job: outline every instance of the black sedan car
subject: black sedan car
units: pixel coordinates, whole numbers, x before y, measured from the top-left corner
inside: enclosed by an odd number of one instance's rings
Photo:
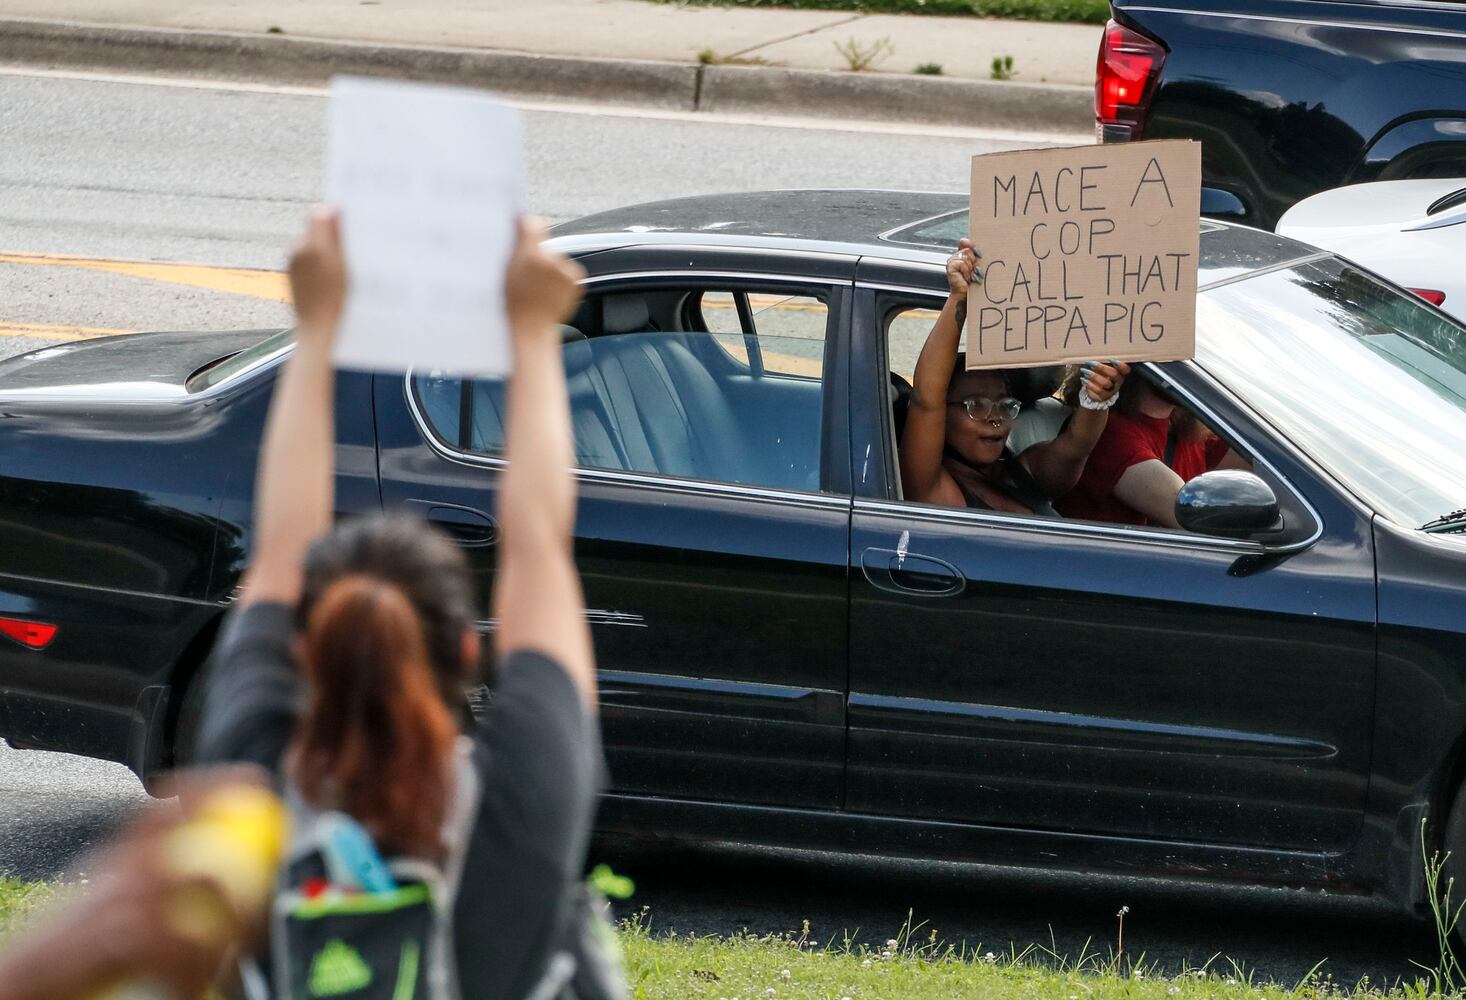
[[[901,391],[945,291],[943,259],[966,228],[965,195],[807,190],[670,201],[585,218],[556,229],[557,243],[587,268],[586,301],[564,335],[581,486],[577,547],[597,648],[611,785],[600,819],[607,831],[1352,889],[1420,905],[1421,821],[1461,851],[1466,688],[1466,495],[1466,333],[1444,314],[1338,258],[1266,233],[1203,222],[1197,359],[1142,368],[1252,464],[1247,493],[1277,501],[1263,522],[1220,491],[1188,490],[1181,531],[941,507],[903,500],[896,470]],[[290,340],[288,332],[135,335],[41,350],[0,364],[0,733],[18,743],[124,761],[146,778],[187,747],[205,659],[250,553],[251,492],[262,418]],[[503,384],[417,374],[340,374],[337,417],[340,514],[406,509],[440,526],[466,548],[485,598],[492,582],[503,427]]]

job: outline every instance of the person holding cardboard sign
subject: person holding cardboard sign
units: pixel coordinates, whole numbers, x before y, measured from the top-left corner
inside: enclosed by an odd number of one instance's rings
[[[966,370],[959,349],[960,331],[966,319],[969,287],[980,279],[977,255],[970,240],[964,238],[947,264],[949,296],[919,356],[914,374],[914,386],[900,447],[900,465],[904,495],[910,500],[956,506],[1058,516],[1051,501],[1069,492],[1079,480],[1090,452],[1103,433],[1108,409],[1130,368],[1122,363],[1089,362],[1081,369],[1078,408],[1055,439],[1033,445],[1015,456],[1008,447],[1008,437],[1022,404],[1009,393],[1007,376],[1000,370]]]

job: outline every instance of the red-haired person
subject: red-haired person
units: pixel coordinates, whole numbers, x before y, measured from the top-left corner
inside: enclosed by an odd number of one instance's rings
[[[416,521],[376,517],[332,527],[334,446],[331,353],[348,285],[337,219],[318,212],[291,258],[290,277],[298,319],[295,350],[278,382],[265,430],[256,484],[254,548],[238,605],[221,639],[201,727],[200,756],[206,762],[251,761],[290,781],[312,809],[344,812],[365,827],[382,856],[443,857],[443,830],[454,800],[465,685],[477,680],[481,642],[466,562],[454,544]],[[578,266],[541,246],[543,228],[524,222],[506,279],[506,299],[514,352],[508,416],[508,466],[502,477],[498,513],[502,531],[493,607],[498,675],[493,709],[470,733],[479,794],[452,916],[454,970],[462,997],[522,998],[541,981],[583,867],[601,768],[592,649],[572,549],[574,506],[571,431],[558,328],[580,299]]]

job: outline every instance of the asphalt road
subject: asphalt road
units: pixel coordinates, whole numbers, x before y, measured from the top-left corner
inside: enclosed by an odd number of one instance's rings
[[[275,278],[231,269],[276,269],[307,208],[319,196],[325,102],[317,95],[0,74],[0,356],[106,330],[254,327],[287,322]],[[648,907],[655,928],[685,933],[780,932],[810,920],[814,938],[839,941],[845,931],[872,942],[892,937],[910,913],[949,942],[1000,953],[1038,943],[1069,956],[1112,945],[1118,908],[1127,905],[1126,950],[1177,969],[1224,954],[1262,977],[1295,982],[1321,960],[1339,983],[1414,976],[1410,960],[1431,961],[1432,939],[1421,926],[1357,900],[1281,890],[1214,891],[957,866],[716,850],[667,852],[607,843],[596,854],[638,879],[639,891],[630,908]],[[553,220],[663,197],[774,187],[853,186],[961,190],[972,153],[1021,145],[989,138],[788,128],[565,110],[526,113],[530,207]],[[30,878],[84,871],[84,852],[129,812],[149,802],[134,777],[121,766],[0,747],[0,870]],[[148,270],[138,260],[192,265]]]

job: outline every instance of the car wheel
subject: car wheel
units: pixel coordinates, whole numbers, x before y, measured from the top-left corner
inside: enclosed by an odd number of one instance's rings
[[[1441,892],[1454,879],[1454,886],[1451,894],[1450,907],[1453,911],[1460,907],[1466,890],[1466,781],[1457,791],[1449,810],[1444,835],[1438,849],[1439,857],[1447,858],[1441,870],[1437,888]],[[1466,944],[1466,918],[1454,928],[1457,943]],[[1428,855],[1424,862],[1430,864],[1432,859]],[[1441,911],[1445,915],[1444,902]],[[1428,913],[1428,919],[1434,918]]]
[[[202,719],[209,668],[207,662],[185,683],[181,703],[173,730],[171,745],[167,748],[168,762],[148,774],[143,782],[148,794],[156,798],[172,797],[175,793],[170,779],[174,771],[190,766],[195,762],[200,726]]]

